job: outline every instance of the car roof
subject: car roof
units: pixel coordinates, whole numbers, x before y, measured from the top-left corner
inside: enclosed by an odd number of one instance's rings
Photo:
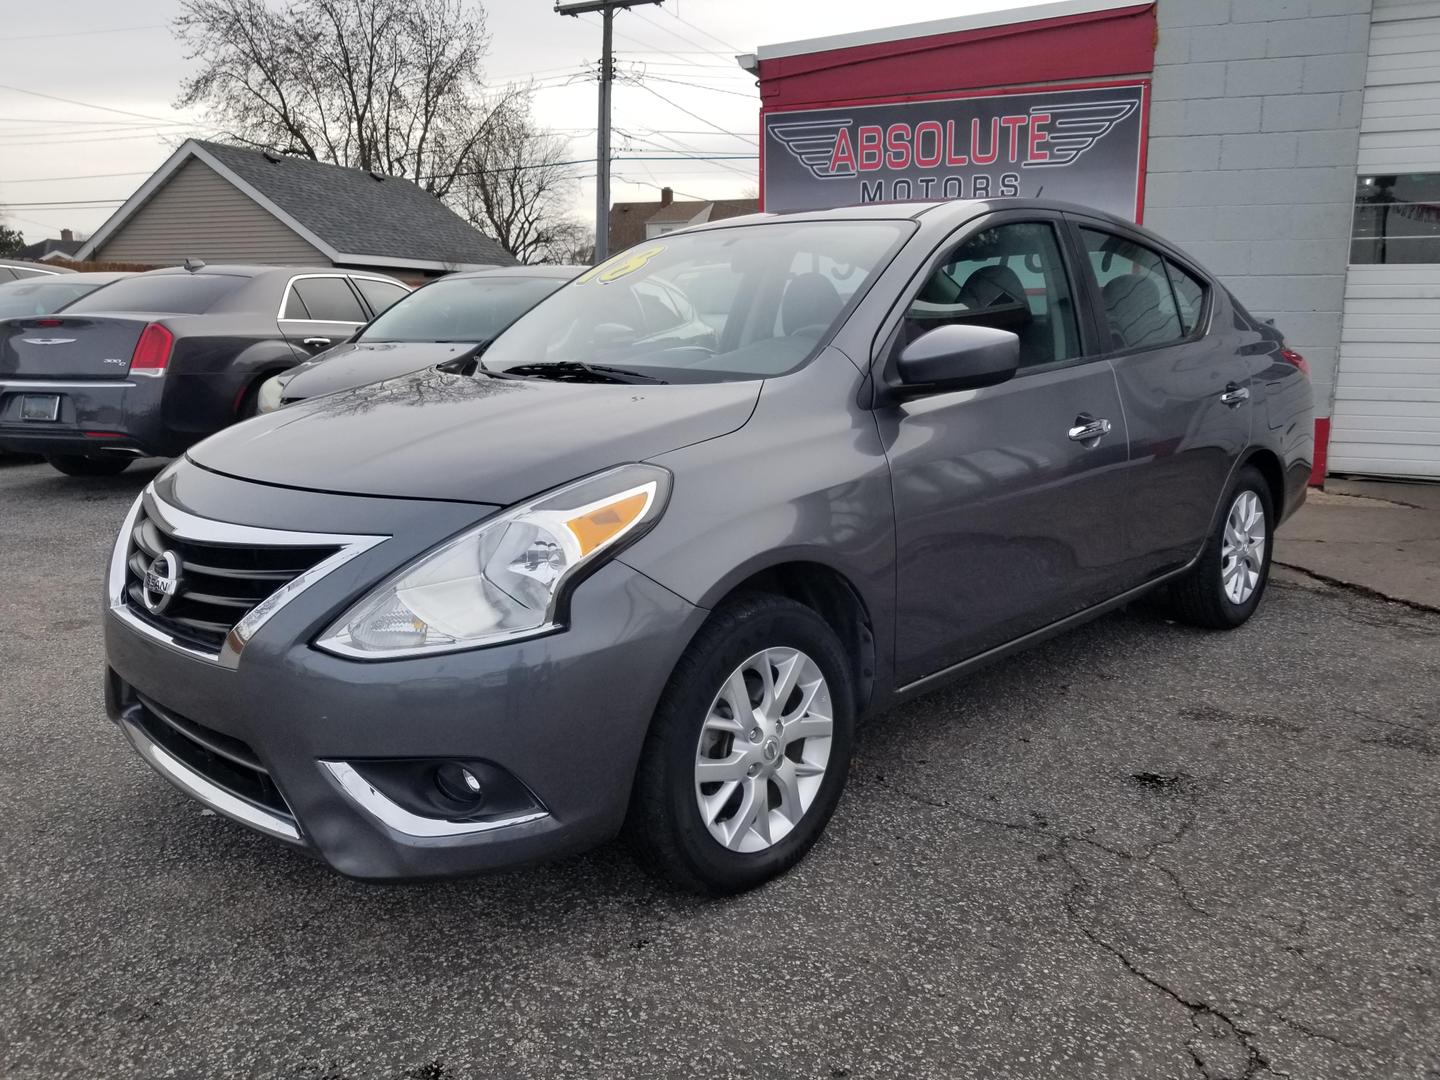
[[[87,271],[58,276],[54,279],[65,283],[84,282],[103,284],[127,277],[136,276],[136,272],[110,271]],[[31,285],[52,283],[50,279],[44,276],[32,276],[8,282],[0,282],[0,287],[12,285]]]
[[[69,268],[50,263],[25,260],[5,259],[0,259],[0,266],[4,266],[38,270],[52,274],[72,274],[75,272]]]
[[[205,264],[192,271],[182,266],[161,268],[144,272],[144,276],[211,275],[243,277],[260,277],[272,274],[290,276],[309,274],[359,274],[372,275],[371,271],[348,271],[336,267],[314,266],[287,266],[240,264]]]
[[[1134,229],[1135,223],[1106,211],[1058,200],[1030,198],[1005,198],[1001,199],[883,202],[823,209],[755,213],[692,226],[682,231],[689,232],[785,220],[819,221],[917,220],[927,216],[936,216],[960,222],[984,213],[1008,210],[1041,210],[1080,213]]]
[[[522,264],[513,266],[487,268],[478,270],[459,272],[447,275],[444,279],[503,278],[528,277],[567,281],[590,268],[579,265],[534,264]]]

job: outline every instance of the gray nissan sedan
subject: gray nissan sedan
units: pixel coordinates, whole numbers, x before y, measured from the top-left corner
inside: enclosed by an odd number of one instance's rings
[[[451,876],[584,849],[625,831],[647,865],[693,891],[733,893],[785,872],[815,843],[842,796],[856,721],[1149,592],[1191,624],[1225,630],[1248,620],[1264,595],[1275,528],[1303,502],[1314,446],[1307,364],[1180,249],[1123,220],[1053,202],[1013,201],[878,206],[726,221],[649,241],[579,276],[466,361],[298,404],[213,435],[159,475],[134,504],[116,542],[107,585],[108,711],[140,754],[167,779],[212,809],[367,880]]]

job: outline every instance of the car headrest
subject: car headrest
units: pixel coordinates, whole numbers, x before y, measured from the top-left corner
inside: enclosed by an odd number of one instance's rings
[[[805,273],[792,278],[787,285],[781,303],[780,316],[782,333],[789,335],[803,328],[813,326],[828,326],[840,312],[844,304],[839,292],[828,278],[818,273]]]
[[[1028,313],[1028,302],[1023,284],[1015,271],[1004,265],[986,265],[978,268],[968,277],[958,296],[959,301],[975,311],[997,306],[1022,305]]]

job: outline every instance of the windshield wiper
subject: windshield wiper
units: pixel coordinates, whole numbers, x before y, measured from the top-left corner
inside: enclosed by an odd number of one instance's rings
[[[559,381],[631,384],[636,383],[660,384],[668,381],[661,378],[625,368],[571,361],[555,361],[515,365],[493,374],[550,379]]]

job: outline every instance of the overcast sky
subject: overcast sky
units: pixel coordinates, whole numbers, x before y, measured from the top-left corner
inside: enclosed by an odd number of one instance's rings
[[[6,56],[0,68],[0,216],[32,241],[70,229],[92,233],[187,134],[207,134],[202,117],[185,115],[171,105],[189,65],[168,27],[179,0],[50,0],[40,3],[0,0]],[[653,199],[664,184],[685,195],[707,198],[738,197],[756,185],[755,147],[758,103],[753,77],[736,67],[733,56],[763,45],[1029,4],[1025,0],[666,0],[662,4],[616,15],[616,51],[622,79],[614,94],[615,155],[612,199]],[[485,4],[492,41],[487,67],[491,83],[536,79],[538,119],[571,140],[575,158],[594,158],[596,88],[592,77],[601,43],[597,17],[558,17],[550,0],[490,0]],[[593,216],[593,167],[577,166],[576,212],[588,221]],[[738,155],[723,161],[638,160],[679,154]]]

